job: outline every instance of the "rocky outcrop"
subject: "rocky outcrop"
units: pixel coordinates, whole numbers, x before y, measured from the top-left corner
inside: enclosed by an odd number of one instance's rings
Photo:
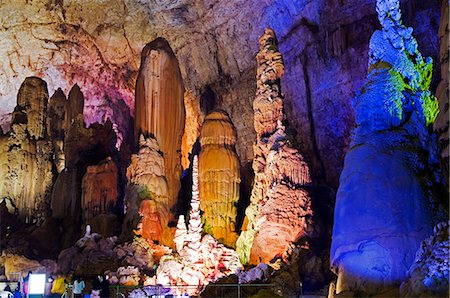
[[[88,166],[85,174],[82,180],[82,193],[81,204],[83,220],[87,224],[89,224],[89,220],[100,214],[116,214],[119,207],[118,201],[119,197],[118,184],[118,170],[115,162],[109,157],[96,165]]]
[[[302,156],[291,144],[292,138],[286,133],[285,118],[283,111],[283,98],[281,94],[280,79],[283,74],[284,66],[274,31],[267,28],[260,39],[260,48],[256,57],[258,66],[257,71],[257,91],[254,103],[255,118],[254,122],[257,138],[254,148],[255,157],[253,163],[253,169],[255,173],[255,180],[249,206],[246,211],[247,224],[237,242],[237,250],[243,263],[249,263],[269,262],[275,255],[284,253],[291,243],[306,235],[312,218],[311,199],[306,188],[311,182],[309,168]]]
[[[30,77],[25,80],[20,89],[17,98],[17,105],[14,111],[10,131],[7,138],[1,138],[4,153],[3,157],[7,164],[3,164],[2,171],[3,196],[7,196],[13,199],[15,205],[18,209],[19,216],[26,220],[42,222],[49,212],[49,201],[53,184],[52,162],[53,153],[51,142],[47,139],[46,128],[46,113],[48,97],[47,86],[43,80],[35,77]]]
[[[441,165],[445,175],[447,183],[449,176],[449,79],[449,53],[450,49],[449,44],[449,5],[448,1],[442,1],[441,17],[438,34],[439,36],[439,42],[440,46],[439,57],[441,69],[441,81],[440,81],[436,91],[436,96],[439,102],[439,113],[434,124],[434,130],[438,133],[441,152]]]
[[[128,183],[125,196],[125,204],[126,216],[124,220],[123,232],[128,233],[134,229],[138,228],[137,233],[141,235],[148,240],[156,240],[165,245],[171,246],[173,238],[171,230],[168,226],[169,218],[169,189],[167,180],[165,174],[164,160],[157,141],[153,138],[145,138],[141,135],[139,141],[139,152],[132,155],[131,163],[127,170]]]
[[[107,121],[104,125],[96,123],[86,127],[82,114],[78,114],[72,121],[70,128],[66,133],[64,145],[65,164],[65,168],[58,176],[54,185],[51,200],[52,217],[58,219],[62,219],[64,230],[64,248],[72,245],[79,237],[82,225],[82,180],[88,166],[97,164],[108,157],[112,157],[117,156],[117,151],[115,147],[116,141],[116,135],[111,122]]]
[[[203,212],[204,228],[205,232],[212,235],[212,236],[228,246],[234,247],[238,236],[236,232],[236,225],[237,211],[236,206],[239,199],[240,171],[240,166],[238,157],[235,150],[236,138],[237,138],[235,129],[227,113],[223,111],[216,111],[207,115],[203,124],[201,131],[200,139],[201,149],[199,157],[199,188],[201,200],[200,207]]]
[[[449,252],[450,247],[449,234],[449,222],[442,222],[435,226],[432,236],[424,240],[416,254],[414,263],[409,270],[407,280],[401,286],[400,291],[401,297],[447,297],[449,290],[449,272],[450,268],[449,261],[450,257]]]
[[[200,212],[200,206],[198,174],[198,161],[197,156],[194,156],[193,165],[193,179],[191,209],[189,215],[189,222],[187,232],[185,226],[184,217],[180,217],[176,234],[174,241],[176,243],[178,255],[166,255],[162,257],[156,273],[156,284],[174,286],[170,288],[171,293],[175,295],[183,295],[185,292],[189,295],[198,295],[208,283],[214,282],[218,279],[235,273],[242,268],[238,256],[234,250],[225,247],[210,235],[206,235],[202,237],[202,226]],[[185,288],[180,286],[190,286]]]
[[[142,133],[145,137],[151,136],[155,138],[159,145],[163,154],[165,171],[169,190],[168,202],[170,207],[174,206],[177,200],[180,185],[181,167],[181,143],[184,127],[185,120],[184,99],[183,101],[184,90],[183,83],[177,60],[168,43],[164,39],[159,38],[146,46],[143,50],[140,69],[136,84],[135,115],[135,139],[137,140]]]
[[[357,292],[363,295],[372,295],[390,287],[397,288],[413,260],[420,242],[432,232],[432,208],[437,209],[432,189],[438,186],[439,176],[435,168],[438,161],[436,136],[429,133],[429,126],[433,124],[438,112],[437,101],[429,91],[432,69],[431,58],[423,58],[410,28],[405,27],[401,21],[399,2],[395,0],[378,0],[376,6],[382,29],[375,32],[370,40],[369,67],[366,83],[354,101],[357,127],[354,132],[350,149],[346,156],[336,200],[333,235],[331,250],[331,265],[338,278],[336,288],[337,295],[344,291]]]

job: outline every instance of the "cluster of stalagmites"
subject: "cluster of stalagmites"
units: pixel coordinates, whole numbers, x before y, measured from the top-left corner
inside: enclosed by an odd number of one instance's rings
[[[307,230],[311,223],[312,212],[311,207],[311,199],[305,187],[311,184],[309,168],[299,151],[291,146],[289,137],[285,131],[283,107],[283,98],[280,87],[280,80],[284,70],[283,60],[278,49],[276,37],[272,29],[267,29],[260,39],[260,48],[256,57],[257,61],[257,91],[253,106],[255,115],[254,123],[257,136],[257,140],[254,149],[253,169],[255,174],[255,180],[252,192],[250,205],[246,211],[246,222],[244,222],[243,230],[237,242],[237,249],[242,262],[256,264],[260,262],[268,262],[276,255],[281,255],[288,249],[289,245],[307,234]]]
[[[366,83],[354,102],[356,120],[357,124],[345,162],[336,199],[331,258],[331,265],[338,277],[336,288],[337,294],[347,291],[373,295],[390,288],[396,289],[406,277],[406,273],[422,240],[431,234],[437,206],[433,189],[440,181],[439,172],[435,171],[438,160],[436,136],[430,133],[429,127],[435,119],[438,111],[436,99],[430,94],[429,85],[431,81],[432,61],[421,56],[411,30],[401,24],[399,4],[398,0],[378,0],[377,5],[378,18],[383,28],[372,35],[369,54],[369,69]]]
[[[198,175],[198,162],[196,155],[193,162],[193,179],[191,209],[189,215],[189,222],[187,230],[184,216],[180,216],[179,218],[174,240],[178,254],[176,255],[170,255],[162,257],[156,273],[156,283],[167,286],[175,286],[170,290],[175,294],[183,294],[184,290],[190,295],[198,295],[206,285],[230,274],[234,274],[242,267],[237,254],[234,250],[228,248],[209,235],[202,236],[203,231],[200,213],[200,204]],[[192,286],[185,289],[175,287],[181,285]]]

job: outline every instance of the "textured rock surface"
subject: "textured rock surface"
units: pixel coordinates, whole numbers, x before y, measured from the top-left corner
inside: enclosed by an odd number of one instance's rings
[[[200,135],[200,129],[203,122],[204,116],[201,110],[200,105],[200,101],[199,97],[195,95],[192,91],[186,91],[184,95],[184,104],[186,115],[184,129],[184,133],[182,139],[181,151],[182,157],[182,166],[184,170],[189,168],[190,160],[190,156],[192,153],[193,147],[195,143]]]
[[[254,45],[263,29],[270,25],[277,32],[286,64],[283,87],[286,97],[286,111],[289,121],[298,131],[298,140],[316,175],[337,186],[354,119],[350,100],[363,83],[367,68],[367,46],[370,35],[378,26],[372,0],[328,1],[324,0],[270,1],[173,1],[163,4],[153,1],[93,1],[83,4],[72,0],[52,2],[5,0],[0,4],[0,38],[4,41],[0,49],[1,62],[0,111],[2,127],[6,131],[15,103],[15,94],[25,76],[36,75],[47,81],[51,95],[60,86],[66,95],[77,82],[86,98],[84,114],[88,125],[96,121],[103,123],[110,117],[122,135],[129,132],[128,121],[134,109],[133,96],[141,52],[145,45],[160,36],[168,41],[178,59],[186,89],[200,96],[208,86],[216,95],[216,102],[212,104],[213,108],[221,108],[227,111],[236,127],[239,137],[236,148],[243,166],[253,158],[252,148],[254,137],[252,102],[254,91]],[[438,63],[438,42],[436,34],[440,12],[440,1],[402,0],[408,26],[414,27],[423,54],[434,58]]]
[[[185,119],[184,99],[183,101],[184,89],[182,79],[177,60],[168,43],[163,39],[157,39],[145,47],[142,52],[141,65],[136,85],[135,118],[135,140],[142,134],[146,137],[153,136],[158,143],[163,154],[165,171],[169,190],[168,202],[170,207],[174,206],[177,201],[180,186],[181,166],[181,143],[184,129]]]
[[[52,145],[46,134],[46,116],[48,96],[46,82],[33,76],[24,81],[18,93],[17,100],[17,105],[14,111],[11,127],[8,137],[1,137],[1,143],[4,154],[1,159],[5,162],[1,168],[2,172],[3,195],[12,198],[16,207],[18,208],[19,216],[27,220],[37,220],[41,222],[48,215],[50,198],[53,180],[52,165]]]
[[[442,222],[435,227],[433,235],[423,241],[416,255],[414,263],[408,271],[408,278],[401,286],[400,291],[401,297],[447,297],[449,290],[449,261],[450,257],[449,252],[450,247],[449,242],[449,222]]]
[[[235,129],[227,113],[222,111],[216,111],[207,115],[202,126],[200,138],[201,149],[199,157],[199,188],[201,200],[200,207],[203,212],[204,228],[205,232],[212,235],[212,236],[228,246],[234,247],[237,239],[236,228],[237,211],[236,206],[239,199],[240,169],[239,160],[235,150],[236,138],[237,138]]]
[[[441,81],[440,81],[436,91],[436,96],[439,102],[439,109],[440,111],[434,125],[435,129],[439,135],[439,140],[441,152],[441,164],[448,182],[449,174],[449,99],[449,74],[450,70],[449,59],[449,53],[450,49],[449,44],[449,1],[442,1],[441,17],[438,35],[440,48],[439,55],[441,70]]]
[[[81,200],[82,214],[84,222],[88,224],[91,219],[100,214],[112,214],[116,213],[119,207],[118,201],[119,197],[118,184],[118,170],[115,162],[109,157],[102,161],[97,165],[88,166],[85,174],[82,180],[82,196]]]
[[[138,228],[138,233],[149,240],[157,240],[166,245],[171,245],[173,238],[172,233],[168,225],[170,216],[169,211],[169,189],[165,173],[164,160],[157,141],[153,138],[144,138],[142,134],[139,141],[139,150],[138,154],[132,154],[131,163],[127,170],[128,183],[125,196],[125,204],[126,216],[124,220],[123,232],[128,233],[134,229]],[[139,215],[143,217],[141,222]]]
[[[311,184],[310,171],[301,154],[291,145],[292,137],[286,133],[285,118],[283,111],[283,98],[281,91],[280,79],[283,74],[284,66],[281,54],[278,50],[278,43],[273,29],[266,29],[259,41],[260,48],[256,57],[258,66],[257,73],[257,90],[254,104],[255,118],[254,122],[257,138],[254,148],[255,155],[253,163],[255,178],[250,205],[246,210],[247,224],[240,236],[237,243],[237,248],[242,262],[256,264],[260,262],[269,262],[275,255],[284,253],[288,248],[291,242],[295,242],[307,234],[311,220],[312,214],[310,197],[305,187]]]
[[[423,58],[418,50],[417,43],[412,34],[412,29],[401,24],[399,2],[395,0],[379,0],[376,7],[382,28],[372,35],[369,54],[369,71],[366,83],[354,101],[357,125],[350,149],[346,156],[336,200],[333,236],[331,251],[331,266],[338,275],[336,290],[337,294],[343,291],[356,291],[365,295],[373,294],[390,287],[397,287],[404,278],[420,243],[432,230],[432,209],[434,201],[432,189],[436,186],[439,179],[433,171],[438,159],[436,137],[429,133],[428,127],[433,123],[437,113],[437,100],[429,92],[432,64],[431,60]]]
[[[194,155],[193,166],[193,179],[191,209],[189,215],[189,221],[187,231],[185,224],[184,217],[180,217],[177,228],[175,242],[176,243],[178,255],[166,255],[162,257],[156,273],[156,283],[164,286],[171,285],[170,290],[172,294],[181,295],[185,293],[196,296],[201,292],[206,285],[230,274],[234,274],[242,267],[237,254],[234,250],[228,248],[221,244],[209,234],[202,237],[202,226],[200,212],[200,205],[198,173],[198,157]],[[185,288],[180,286],[190,286]]]

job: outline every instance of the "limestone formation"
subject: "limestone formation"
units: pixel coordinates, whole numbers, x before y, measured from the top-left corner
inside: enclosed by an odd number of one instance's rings
[[[212,236],[228,246],[234,247],[238,236],[235,230],[237,212],[236,205],[239,199],[240,169],[239,160],[235,150],[236,138],[237,138],[235,129],[227,113],[223,111],[216,111],[207,115],[203,124],[201,131],[200,139],[201,149],[199,157],[199,188],[201,200],[200,207],[203,212],[204,228],[206,233],[212,234]]]
[[[178,62],[169,45],[164,39],[159,38],[146,46],[143,50],[140,69],[136,84],[135,115],[135,140],[142,134],[146,137],[152,136],[156,139],[163,154],[164,160],[165,173],[169,189],[168,200],[169,208],[175,205],[177,199],[180,186],[181,166],[181,142],[184,128],[185,114],[183,99],[184,89],[181,74],[178,66]]]
[[[440,46],[439,57],[441,69],[441,80],[436,91],[436,96],[439,102],[439,113],[434,124],[434,128],[439,135],[439,141],[441,152],[441,164],[446,177],[446,181],[448,181],[449,175],[449,99],[449,56],[449,50],[450,52],[449,43],[449,1],[442,1],[441,17],[438,35],[439,35],[439,42]]]
[[[192,150],[195,143],[200,135],[200,131],[201,125],[203,121],[204,116],[200,109],[200,101],[199,97],[194,94],[194,92],[187,90],[184,95],[184,105],[186,114],[183,137],[182,138],[181,152],[182,156],[182,165],[183,169],[189,168],[190,158],[190,154],[193,154]]]
[[[3,187],[3,196],[7,196],[13,199],[15,206],[17,206],[20,217],[26,220],[34,220],[39,219],[40,223],[48,215],[50,198],[53,180],[52,165],[52,146],[47,137],[46,130],[46,116],[48,96],[46,83],[41,79],[34,77],[25,78],[17,97],[17,105],[13,114],[11,129],[7,139],[2,139],[3,149],[5,153],[4,157],[7,161],[7,167],[2,166],[4,180],[2,181]]]
[[[433,232],[433,235],[424,240],[416,254],[414,263],[409,270],[407,280],[401,286],[400,291],[401,297],[446,297],[449,292],[449,276],[450,266],[449,262],[450,258],[449,251],[450,247],[449,232],[449,222],[443,222],[436,225]]]
[[[198,158],[194,155],[193,166],[193,181],[191,207],[189,215],[189,221],[187,233],[184,224],[184,218],[180,218],[174,242],[176,243],[178,255],[166,255],[162,257],[156,273],[156,283],[170,286],[170,292],[175,295],[182,295],[186,293],[191,296],[197,296],[204,288],[208,284],[231,274],[235,274],[242,268],[237,253],[233,250],[225,247],[210,235],[206,235],[202,237],[202,227],[200,211],[200,200],[198,188]],[[185,288],[179,286],[189,286]]]
[[[96,165],[88,166],[82,181],[82,198],[81,202],[83,219],[85,223],[87,223],[96,216],[102,214],[112,214],[117,213],[119,196],[118,185],[118,170],[115,162],[109,157]]]
[[[67,110],[67,105],[68,103],[66,97],[61,89],[57,89],[50,99],[48,107],[47,132],[52,142],[55,157],[54,162],[58,173],[61,173],[65,167],[64,144],[65,133],[69,130],[66,124]]]
[[[332,245],[330,254],[332,270],[338,275],[336,294],[344,291],[357,292],[363,295],[372,295],[389,288],[397,288],[412,263],[421,241],[432,232],[432,211],[437,209],[433,189],[439,185],[440,178],[436,166],[438,162],[437,138],[429,130],[438,112],[437,100],[429,92],[432,70],[432,59],[422,57],[415,39],[412,35],[412,29],[402,25],[398,0],[378,0],[376,6],[382,29],[373,33],[370,43],[369,69],[366,81],[360,93],[353,102],[357,124],[345,162],[336,199]]]
[[[171,247],[173,238],[172,233],[168,225],[170,215],[169,212],[169,189],[165,173],[164,160],[157,141],[153,138],[145,138],[141,135],[139,141],[139,150],[138,154],[132,154],[131,163],[127,170],[128,183],[125,198],[126,217],[124,221],[124,226],[123,230],[128,231],[132,229],[138,228],[138,234],[149,240],[156,240]],[[143,220],[137,219],[139,213]],[[139,226],[135,225],[140,222]]]
[[[260,48],[256,57],[257,61],[257,91],[254,103],[255,118],[254,122],[257,138],[254,148],[254,154],[253,169],[255,173],[255,180],[249,206],[246,211],[246,224],[237,242],[237,250],[243,263],[249,263],[269,262],[275,255],[284,253],[289,247],[290,243],[294,242],[306,235],[310,224],[312,215],[311,204],[311,199],[305,187],[311,184],[309,168],[299,151],[292,147],[290,137],[285,131],[283,107],[283,98],[280,87],[280,81],[284,68],[282,57],[279,51],[275,34],[272,29],[266,29],[260,40]]]

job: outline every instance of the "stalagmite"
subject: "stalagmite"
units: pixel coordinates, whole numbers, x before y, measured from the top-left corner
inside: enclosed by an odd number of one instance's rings
[[[178,255],[166,255],[162,257],[156,275],[156,283],[169,286],[171,294],[182,295],[186,293],[192,296],[198,296],[207,284],[215,281],[231,274],[236,274],[242,267],[237,254],[234,250],[228,248],[221,244],[209,234],[202,237],[202,223],[200,211],[200,207],[198,163],[198,157],[194,156],[192,168],[193,170],[193,180],[191,206],[189,217],[188,229],[186,230],[184,216],[180,216],[178,223],[174,241],[176,244]]]
[[[68,130],[67,123],[67,110],[68,102],[62,90],[59,88],[53,95],[50,99],[48,107],[47,130],[53,145],[54,154],[55,154],[54,162],[58,173],[61,173],[65,166],[64,145],[64,141],[65,135]]]
[[[246,224],[236,244],[239,255],[243,263],[249,263],[269,262],[276,254],[280,255],[286,251],[291,243],[306,235],[311,221],[312,214],[310,197],[305,187],[311,184],[309,168],[302,156],[290,143],[291,136],[287,135],[285,131],[283,107],[283,98],[280,87],[280,80],[284,70],[283,58],[278,50],[276,35],[272,29],[266,29],[259,41],[261,47],[256,57],[257,63],[257,92],[253,105],[255,116],[254,124],[257,135],[257,139],[254,149],[253,167],[255,174],[255,180],[252,192],[250,204],[246,211]]]
[[[364,296],[374,295],[391,287],[397,288],[414,260],[414,256],[422,240],[432,233],[432,209],[436,209],[433,191],[440,180],[437,170],[438,156],[436,136],[429,129],[438,114],[437,100],[429,92],[432,70],[431,58],[423,58],[410,28],[405,27],[401,21],[399,0],[378,0],[376,6],[382,29],[373,33],[370,43],[368,76],[360,94],[353,100],[357,125],[347,154],[336,199],[332,244],[330,254],[332,268],[338,276],[336,294],[346,291],[356,292]]]
[[[216,111],[207,115],[203,124],[200,137],[201,151],[199,157],[199,187],[201,199],[200,207],[203,212],[203,218],[205,226],[205,231],[221,242],[229,246],[234,247],[238,236],[235,231],[236,218],[237,212],[236,205],[239,199],[240,167],[238,156],[235,150],[236,138],[236,131],[227,113],[223,111]]]
[[[194,92],[187,90],[184,95],[184,103],[186,115],[185,121],[184,132],[182,138],[181,152],[182,156],[182,165],[183,169],[189,168],[190,158],[190,154],[193,154],[192,150],[195,143],[200,135],[200,131],[201,125],[203,121],[204,116],[200,108],[200,98],[194,94]]]
[[[53,154],[51,142],[48,140],[46,132],[46,119],[48,95],[46,83],[41,79],[34,77],[26,78],[19,91],[17,98],[17,105],[14,111],[11,126],[11,130],[7,142],[8,149],[7,154],[8,166],[4,181],[3,196],[8,196],[12,198],[19,211],[19,215],[25,219],[37,219],[42,220],[46,217],[49,210],[49,203],[51,192],[53,179],[51,159]]]
[[[184,89],[181,74],[178,66],[178,62],[167,42],[163,39],[159,38],[146,46],[142,52],[141,65],[136,84],[135,119],[135,140],[142,134],[146,137],[153,136],[156,140],[163,153],[165,169],[165,174],[169,188],[169,209],[175,204],[180,186],[181,166],[181,142],[184,128],[185,114],[183,99]]]
[[[160,152],[160,149],[156,140],[152,138],[145,138],[142,134],[139,141],[139,150],[138,154],[132,154],[131,163],[127,170],[128,183],[125,197],[126,217],[124,221],[124,230],[136,228],[133,223],[138,215],[142,216],[137,232],[150,240],[156,240],[165,245],[172,246],[173,236],[168,224],[169,220],[169,195],[168,184],[165,175],[164,159]]]

